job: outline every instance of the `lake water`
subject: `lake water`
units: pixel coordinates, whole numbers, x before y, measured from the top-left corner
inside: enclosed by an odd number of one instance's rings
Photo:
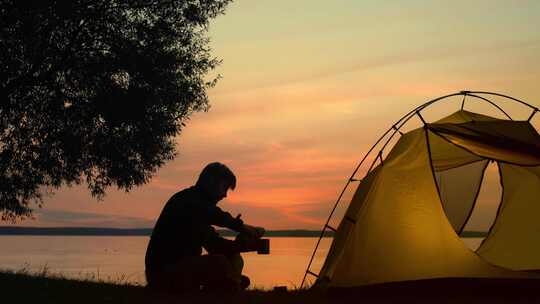
[[[23,269],[33,272],[40,272],[44,270],[53,274],[60,274],[65,277],[110,281],[119,281],[145,285],[144,270],[144,257],[148,240],[147,236],[0,236],[0,269],[19,270]],[[254,287],[269,289],[275,286],[284,285],[290,288],[299,286],[317,238],[287,237],[271,238],[271,255],[258,255],[254,253],[243,254],[245,262],[244,273],[249,276]],[[332,239],[328,238],[323,238],[311,271],[317,272],[323,263]],[[482,238],[465,238],[465,242],[470,248],[475,249],[479,246]]]

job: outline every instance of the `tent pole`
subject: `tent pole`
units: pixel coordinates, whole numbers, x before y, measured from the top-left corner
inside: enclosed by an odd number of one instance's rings
[[[404,133],[400,131],[399,128],[396,127],[396,125],[393,125],[392,128],[393,129],[397,132],[402,136],[403,134]]]
[[[464,95],[464,98],[462,102],[462,108],[464,103],[466,94],[472,96],[470,93],[492,95],[507,98],[515,101],[534,109],[534,111],[529,118],[529,121],[539,109],[523,101],[503,94],[483,91],[462,91],[450,94],[433,99],[417,107],[402,117],[377,140],[364,156],[353,172],[339,196],[322,230],[318,241],[309,262],[307,269],[300,286],[302,288],[308,273],[313,273],[309,270],[317,250],[328,224],[334,213],[344,193],[349,185],[353,181],[357,181],[354,177],[362,164],[382,140],[394,129],[393,133],[380,150],[380,154],[382,152],[396,133],[403,134],[400,130],[415,114],[420,118],[426,128],[426,123],[420,113],[421,110],[439,101],[453,96]],[[476,95],[473,96],[476,97],[488,102],[496,107],[511,119],[511,117],[493,102],[485,98]],[[366,174],[366,175],[370,172],[377,158],[377,156]],[[433,167],[431,172],[434,174]],[[431,154],[429,154],[431,163]],[[429,139],[428,141],[428,149],[429,147]],[[427,135],[427,128],[426,130],[426,137]],[[439,191],[438,186],[437,189]]]
[[[366,174],[366,175],[370,173],[373,168],[376,162],[379,158],[380,153],[378,153],[376,157],[373,160]]]
[[[537,109],[536,107],[530,104],[516,98],[506,95],[498,93],[491,92],[485,91],[470,91],[467,93],[479,94],[492,95],[502,97],[513,100],[520,103],[533,109]]]
[[[539,110],[536,108],[535,108],[528,118],[527,121],[530,122],[535,115]]]
[[[467,92],[464,92],[462,101],[461,106],[461,110],[463,111],[464,109],[465,101],[467,94]]]
[[[319,237],[314,250],[311,257],[301,283],[300,288],[301,290],[305,282],[307,275],[308,274],[312,274],[312,272],[310,270],[311,265],[313,261],[314,257],[316,253],[321,240],[326,230],[327,225],[326,223]]]
[[[510,115],[505,112],[502,108],[492,101],[484,97],[472,94],[469,94],[469,96],[473,97],[478,98],[487,102],[495,107],[500,111],[507,117],[511,120],[513,120]]]
[[[383,152],[382,150],[381,150],[378,155],[378,157],[380,160],[381,165],[383,165],[383,154],[382,156]]]
[[[300,290],[303,286],[308,273],[311,272],[310,269],[312,263],[315,255],[322,239],[326,230],[329,226],[329,223],[333,214],[335,211],[344,193],[353,179],[353,178],[361,164],[360,164],[353,173],[351,177],[348,180],[345,186],[341,192],[332,210],[331,211],[329,216],[320,234],[314,250],[311,256],[305,273],[300,286]]]
[[[359,181],[353,178],[358,171],[361,166],[370,154],[381,141],[394,129],[395,131],[390,137],[390,138],[384,145],[382,149],[384,149],[390,140],[395,134],[404,123],[403,122],[399,128],[395,125],[401,122],[405,119],[406,123],[410,119],[411,115],[414,111],[410,112],[398,120],[396,124],[394,124],[392,128],[388,129],[376,142],[364,156],[355,169],[347,181],[332,209],[322,230],[313,252],[310,258],[306,271],[304,275],[301,283],[300,288],[302,288],[304,284],[308,273],[311,273],[310,268],[325,231],[341,199],[349,185],[353,181]],[[370,166],[366,174],[366,175],[370,172],[374,165],[377,158],[377,156]]]
[[[424,125],[425,126],[426,126],[426,122],[420,113],[420,110],[418,110],[414,113],[416,113]]]
[[[384,138],[385,136],[389,134],[392,129],[396,130],[385,143],[381,150],[384,149],[396,133],[399,132],[402,134],[399,129],[414,116],[414,113],[428,106],[433,103],[446,98],[454,96],[464,94],[461,92],[459,93],[455,93],[439,97],[429,101],[419,106],[402,117],[389,129],[381,136],[364,156],[351,175],[335,203],[322,230],[313,252],[308,264],[306,271],[304,275],[301,283],[300,288],[302,288],[304,284],[308,273],[311,273],[310,268],[319,245],[327,226],[341,199],[344,193],[356,174],[360,167],[375,148]],[[366,174],[370,172],[375,162],[373,162],[370,168]],[[400,127],[396,127],[399,123]]]

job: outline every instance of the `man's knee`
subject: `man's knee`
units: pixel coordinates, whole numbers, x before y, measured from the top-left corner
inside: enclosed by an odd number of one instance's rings
[[[238,275],[241,274],[244,266],[244,261],[240,253],[238,253],[228,256],[228,258],[229,260],[233,269]]]

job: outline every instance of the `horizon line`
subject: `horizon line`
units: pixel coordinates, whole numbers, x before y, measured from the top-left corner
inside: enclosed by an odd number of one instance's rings
[[[133,228],[95,227],[47,227],[25,226],[0,226],[0,235],[20,235],[53,236],[150,236],[154,228],[145,227]],[[279,230],[266,230],[265,237],[321,237],[321,231],[322,230],[296,229],[283,229]],[[487,231],[463,231],[459,237],[486,237],[488,233]],[[216,229],[221,236],[236,236],[237,232],[227,229]],[[332,231],[324,231],[322,237],[332,237],[335,233]]]

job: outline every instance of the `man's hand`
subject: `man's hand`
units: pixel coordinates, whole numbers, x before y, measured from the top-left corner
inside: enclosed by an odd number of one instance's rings
[[[265,231],[265,229],[261,227],[257,227],[245,224],[244,224],[242,228],[242,233],[243,233],[252,238],[256,239],[260,238],[264,235]]]
[[[240,246],[239,249],[240,252],[246,252],[257,251],[258,254],[269,254],[269,239],[255,238],[250,237],[245,234],[236,236],[235,242]]]

